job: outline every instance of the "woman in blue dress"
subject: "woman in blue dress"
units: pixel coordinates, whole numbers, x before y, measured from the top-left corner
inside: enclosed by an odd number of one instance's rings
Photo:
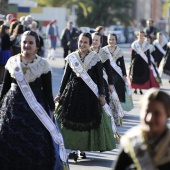
[[[0,82],[1,84],[4,78],[4,73],[5,69],[4,67],[7,61],[11,56],[11,51],[10,49],[11,45],[9,33],[9,27],[5,25],[1,25],[0,30],[1,45],[0,46],[1,51],[0,52]]]

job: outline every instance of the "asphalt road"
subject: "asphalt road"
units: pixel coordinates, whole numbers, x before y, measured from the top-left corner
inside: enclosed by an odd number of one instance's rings
[[[119,151],[119,145],[117,142],[117,148],[112,151],[100,153],[101,152],[87,152],[87,159],[83,160],[79,160],[76,164],[73,160],[69,160],[71,170],[106,170],[111,169],[111,167],[114,162],[115,161]],[[55,60],[47,59],[47,60],[50,64],[52,68],[53,78],[52,76],[53,88],[53,92],[54,96],[56,95],[60,86],[61,79],[63,74],[63,70],[64,62],[63,57],[62,59],[63,52],[61,48],[56,49],[56,58]],[[137,94],[133,94],[134,108],[132,111],[125,113],[123,126],[117,128],[119,133],[123,136],[124,132],[133,127],[139,124],[139,102],[141,95]],[[130,60],[130,46],[128,45],[121,45],[122,49],[123,49],[126,66],[127,71],[128,71]],[[169,93],[170,93],[170,87],[167,79],[163,80],[163,85],[161,89]],[[69,149],[68,152],[69,154]]]
[[[100,153],[101,152],[87,152],[87,159],[83,160],[79,160],[76,164],[73,160],[69,160],[70,168],[72,170],[109,170],[116,159],[117,156],[119,152],[119,147],[120,149],[119,143],[116,144],[116,148],[112,151]],[[52,70],[52,77],[53,95],[55,96],[58,92],[60,85],[60,84],[64,70],[63,71],[64,61],[62,56],[63,54],[62,48],[57,48],[56,51],[56,56],[55,60],[49,59],[45,57],[51,66]],[[119,127],[117,127],[119,134],[122,135],[129,129],[139,124],[139,102],[141,95],[137,94],[133,94],[134,108],[132,111],[125,113],[123,126]],[[129,45],[121,45],[122,49],[123,49],[126,66],[127,71],[128,71],[130,60],[130,50]],[[168,93],[170,93],[170,85],[167,79],[163,79],[163,86],[161,86],[161,89]],[[69,154],[69,152],[71,151],[67,150]]]

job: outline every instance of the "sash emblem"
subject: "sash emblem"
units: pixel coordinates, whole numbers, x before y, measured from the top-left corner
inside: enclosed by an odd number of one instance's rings
[[[75,65],[76,67],[80,65],[79,64],[78,62],[75,62]]]
[[[16,71],[18,72],[20,69],[19,67],[16,67],[15,70]]]

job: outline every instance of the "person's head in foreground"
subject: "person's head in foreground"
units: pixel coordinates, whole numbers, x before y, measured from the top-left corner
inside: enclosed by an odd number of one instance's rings
[[[147,135],[151,136],[154,138],[158,138],[167,128],[167,121],[170,116],[170,96],[166,93],[157,89],[153,89],[155,88],[148,90],[144,96],[141,101],[141,109],[140,118],[142,126],[142,129],[147,132]]]
[[[168,127],[167,122],[170,115],[170,96],[166,93],[158,89],[152,88],[146,92],[141,101],[140,110],[140,120],[141,124],[127,131],[121,139],[121,151],[113,167],[114,170],[128,170],[132,169],[136,170],[140,170],[144,169],[149,170],[157,170],[155,169],[164,170],[170,170],[170,130]]]

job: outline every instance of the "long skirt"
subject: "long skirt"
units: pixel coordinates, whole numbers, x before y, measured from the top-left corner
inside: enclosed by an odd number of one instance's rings
[[[111,150],[115,148],[115,144],[114,135],[112,131],[111,123],[111,119],[106,114],[102,108],[100,104],[98,99],[92,91],[84,82],[81,78],[76,77],[68,82],[59,102],[58,106],[55,113],[56,118],[61,128],[61,130],[65,143],[66,148],[74,150],[93,151],[107,151]]]
[[[0,63],[1,65],[5,65],[10,57],[11,57],[11,50],[1,50],[0,53]]]
[[[148,89],[154,87],[159,88],[160,86],[156,77],[155,78],[151,69],[150,70],[150,79],[146,82],[143,84],[139,84],[131,83],[131,87],[135,89]]]
[[[124,111],[130,111],[134,108],[132,96],[131,90],[129,86],[129,85],[126,84],[126,89],[125,98],[125,102],[121,102],[121,105]]]
[[[31,170],[35,169],[48,170],[62,170],[62,162],[59,156],[59,147],[55,145],[54,149],[54,144],[50,134],[48,131],[40,121],[32,110],[29,106],[22,94],[17,84],[15,90],[10,89],[5,96],[1,103],[0,112],[2,120],[2,124],[0,127],[0,170]],[[42,105],[48,114],[50,114],[47,106],[41,88],[33,90],[38,102]]]
[[[111,121],[110,117],[108,117],[104,111],[103,109],[102,111],[102,115],[101,122],[98,128],[89,130],[90,131],[75,131],[71,129],[69,129],[60,124],[62,134],[64,139],[65,145],[66,148],[69,149],[73,150],[90,151],[109,151],[114,149],[115,148],[116,148],[114,136],[111,125]]]

